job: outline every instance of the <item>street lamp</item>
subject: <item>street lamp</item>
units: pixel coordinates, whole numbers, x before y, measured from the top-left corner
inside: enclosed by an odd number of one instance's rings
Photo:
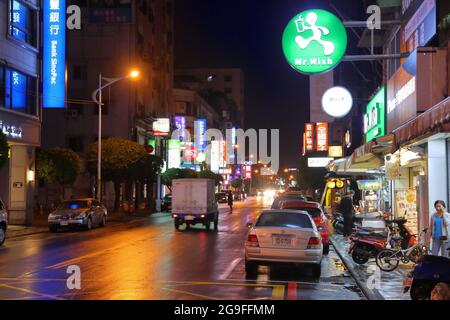
[[[93,101],[98,104],[99,123],[98,128],[98,159],[97,182],[97,200],[101,202],[101,164],[102,156],[101,158],[102,142],[102,90],[122,80],[130,78],[135,80],[139,75],[139,71],[133,69],[129,74],[123,77],[117,78],[110,78],[102,77],[101,72],[99,75],[99,84],[98,89],[93,92],[92,97]],[[102,83],[104,80],[106,83],[104,86]],[[98,99],[96,98],[98,94]]]

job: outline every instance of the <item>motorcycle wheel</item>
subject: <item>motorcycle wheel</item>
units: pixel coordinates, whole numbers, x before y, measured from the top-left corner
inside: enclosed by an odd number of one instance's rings
[[[385,250],[381,250],[378,254],[376,258],[376,263],[379,268],[383,271],[387,272],[391,272],[397,269],[399,265],[400,262],[398,258],[391,258],[394,252],[390,250],[386,249]]]
[[[352,254],[352,258],[354,262],[360,265],[364,265],[365,264],[369,261],[369,257],[365,255],[359,254],[355,249]]]

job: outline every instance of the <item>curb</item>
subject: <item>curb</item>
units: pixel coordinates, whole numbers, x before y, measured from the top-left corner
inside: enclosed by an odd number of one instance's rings
[[[7,239],[11,239],[18,238],[22,237],[29,236],[37,234],[47,233],[48,232],[47,228],[46,230],[36,231],[34,232],[24,233],[13,235],[15,234],[11,235],[7,230]]]
[[[369,300],[373,300],[377,301],[381,300],[385,300],[385,298],[378,292],[374,290],[369,289],[365,284],[358,276],[358,275],[351,266],[351,263],[348,258],[341,254],[340,250],[338,250],[334,243],[333,239],[330,236],[330,241],[335,249],[336,252],[343,262],[345,266],[355,280],[358,286],[361,290],[366,298]]]

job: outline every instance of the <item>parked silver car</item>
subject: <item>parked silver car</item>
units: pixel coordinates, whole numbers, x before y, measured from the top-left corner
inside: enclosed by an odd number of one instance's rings
[[[87,198],[89,199],[81,199],[66,201],[61,204],[56,210],[49,215],[48,220],[48,227],[51,232],[57,232],[59,228],[63,228],[70,227],[68,228],[82,227],[85,229],[89,230],[96,226],[105,227],[107,220],[107,208],[97,201],[98,200]]]
[[[0,201],[0,245],[1,247],[4,243],[6,239],[7,223],[7,215],[6,208],[1,200]]]
[[[256,274],[258,265],[271,265],[280,263],[299,264],[311,265],[314,277],[320,277],[321,273],[321,263],[323,255],[323,246],[321,236],[313,220],[307,212],[294,210],[266,210],[261,213],[254,225],[250,224],[250,228],[245,246],[245,268],[248,275]]]

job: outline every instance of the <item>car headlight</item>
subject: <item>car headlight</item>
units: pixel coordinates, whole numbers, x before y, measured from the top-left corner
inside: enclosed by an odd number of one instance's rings
[[[81,213],[75,218],[80,219],[84,219],[86,217],[86,213]]]

